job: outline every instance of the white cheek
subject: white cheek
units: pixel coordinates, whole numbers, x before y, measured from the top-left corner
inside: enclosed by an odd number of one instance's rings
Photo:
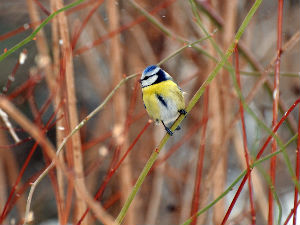
[[[164,70],[166,78],[168,79],[172,79],[172,77],[165,71]]]
[[[157,80],[158,76],[156,75],[155,75],[151,77],[146,80],[143,80],[141,84],[142,84],[142,87],[144,87],[148,86],[152,84]]]

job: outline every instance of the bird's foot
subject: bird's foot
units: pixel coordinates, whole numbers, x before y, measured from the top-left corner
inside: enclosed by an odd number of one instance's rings
[[[179,112],[179,113],[183,115],[186,115],[187,113],[185,109],[181,109],[177,111]]]
[[[173,135],[173,132],[165,125],[163,121],[161,121],[167,133],[171,136]]]
[[[167,127],[165,127],[166,132],[171,136],[173,135],[173,132]]]

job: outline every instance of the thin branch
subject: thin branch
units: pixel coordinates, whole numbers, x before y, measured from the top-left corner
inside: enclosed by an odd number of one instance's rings
[[[206,88],[217,75],[218,73],[225,64],[233,52],[236,44],[240,39],[251,19],[258,8],[262,1],[263,0],[257,0],[252,6],[236,34],[234,40],[229,47],[226,52],[224,56],[201,86],[190,101],[186,108],[188,114],[193,108],[199,100]],[[156,160],[161,149],[166,143],[170,137],[167,133],[163,138],[158,146],[155,150],[151,155],[139,177],[129,197],[125,203],[118,216],[116,220],[117,224],[121,224],[128,210],[128,209],[132,202],[145,179],[152,166]],[[184,115],[180,115],[171,128],[171,131],[174,131],[179,125],[185,117]]]
[[[20,141],[20,140],[8,118],[8,116],[0,107],[0,116],[2,119],[8,130],[16,143],[19,143]]]
[[[29,36],[11,48],[7,50],[7,51],[0,55],[0,61],[4,60],[5,58],[23,46],[33,40],[39,31],[52,19],[57,15],[62,12],[67,10],[73,7],[78,5],[84,1],[85,0],[78,0],[56,11],[47,17]]]
[[[275,63],[274,89],[273,92],[273,113],[272,128],[276,127],[278,115],[279,93],[279,84],[280,62],[282,50],[282,24],[283,4],[283,0],[278,0],[278,11],[277,32],[277,55]],[[274,208],[273,201],[273,196],[272,189],[275,184],[276,168],[276,157],[273,157],[270,162],[270,169],[271,185],[269,188],[269,208],[268,221],[268,225],[273,225],[273,212]],[[276,151],[277,145],[277,143],[275,139],[273,139],[271,152],[272,152]]]
[[[69,139],[77,132],[92,118],[100,111],[102,110],[107,103],[114,95],[119,88],[129,80],[136,77],[139,73],[135,73],[135,74],[130,75],[121,80],[115,87],[108,95],[100,105],[95,109],[78,124],[63,140],[59,146],[56,151],[56,153],[58,156],[63,149]],[[48,173],[54,166],[55,164],[53,161],[36,180],[36,181],[32,183],[28,198],[29,199],[30,198],[31,199],[35,190],[37,186],[41,181]],[[199,42],[199,40],[196,41],[191,43],[181,48],[181,52],[182,51],[190,45],[193,45]],[[26,206],[28,210],[27,211],[29,212],[31,201],[28,201],[27,206]],[[180,52],[176,51],[174,53],[169,56],[171,59],[171,55],[173,55],[173,57],[179,53]],[[210,36],[201,39],[202,41],[207,39],[211,37]]]
[[[250,168],[250,159],[247,142],[246,126],[245,124],[244,111],[242,101],[240,101],[240,115],[242,127],[243,141],[244,153],[246,164],[248,171]],[[254,205],[253,195],[252,182],[252,177],[250,173],[248,180],[249,197],[250,201],[251,215],[251,219],[252,225],[255,225],[256,221],[256,215]],[[239,88],[242,90],[241,87],[240,75],[239,66],[239,56],[237,46],[235,49],[235,59],[236,73],[236,77]]]

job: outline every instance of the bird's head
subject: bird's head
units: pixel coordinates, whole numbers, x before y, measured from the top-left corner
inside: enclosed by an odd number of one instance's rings
[[[156,65],[150,65],[152,66],[148,66],[143,72],[140,81],[142,88],[145,87],[162,82],[163,81],[172,79],[172,77],[166,72]]]

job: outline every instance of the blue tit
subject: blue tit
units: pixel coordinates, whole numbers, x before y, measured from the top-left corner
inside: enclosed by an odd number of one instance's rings
[[[169,74],[156,65],[151,65],[146,68],[143,72],[140,81],[142,89],[142,93],[144,105],[150,117],[154,119],[157,123],[161,121],[166,130],[169,135],[173,135],[173,133],[168,126],[171,123],[175,121],[180,114],[184,114],[188,113],[184,110],[185,104],[183,94],[181,90]],[[181,128],[178,126],[177,130]]]

